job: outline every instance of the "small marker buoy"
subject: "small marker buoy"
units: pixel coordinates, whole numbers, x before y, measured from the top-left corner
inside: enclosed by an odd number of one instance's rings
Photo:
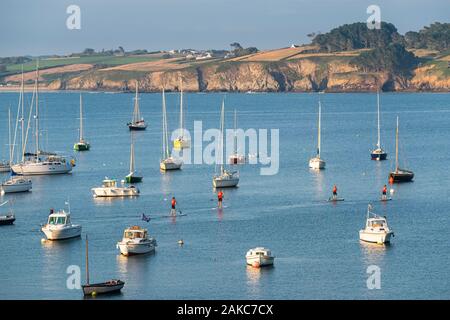
[[[178,239],[178,243],[181,247],[184,243],[184,242],[181,238],[179,241]]]
[[[91,295],[95,297],[97,294],[94,290],[91,294]]]
[[[41,238],[41,243],[45,243],[47,240],[45,238]]]
[[[394,194],[395,192],[395,191],[392,187],[390,190],[390,194]]]

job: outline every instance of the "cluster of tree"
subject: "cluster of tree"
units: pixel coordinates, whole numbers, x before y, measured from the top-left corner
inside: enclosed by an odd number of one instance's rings
[[[236,57],[243,56],[251,54],[256,53],[259,51],[256,47],[252,47],[244,48],[237,42],[235,42],[230,44],[231,48],[232,47],[231,53]]]
[[[73,56],[81,56],[110,55],[133,55],[148,54],[148,51],[145,49],[140,49],[132,51],[126,52],[122,46],[120,46],[116,49],[112,49],[108,50],[103,49],[100,51],[95,51],[95,49],[90,48],[86,48],[83,52],[79,53],[75,53],[71,55]]]
[[[0,58],[0,63],[1,65],[18,64],[24,64],[28,62],[32,61],[32,59],[28,57],[20,56],[16,57],[8,57]]]
[[[420,62],[418,58],[412,53],[406,50],[402,44],[398,43],[393,43],[383,47],[379,47],[369,51],[363,52],[358,56],[353,58],[350,63],[356,66],[364,72],[388,72],[396,75],[408,77],[410,76],[412,71]]]
[[[442,51],[447,50],[450,46],[450,23],[441,23],[437,22],[425,27],[418,32],[410,31],[405,34],[405,41],[408,48],[421,49],[429,49],[433,50]]]
[[[384,47],[392,43],[403,43],[403,38],[397,31],[396,27],[392,23],[381,22],[381,29],[369,29],[366,23],[358,22],[359,23],[347,24],[333,29],[327,33],[317,35],[313,38],[312,43],[318,46],[320,52],[334,52],[370,48],[377,48]]]

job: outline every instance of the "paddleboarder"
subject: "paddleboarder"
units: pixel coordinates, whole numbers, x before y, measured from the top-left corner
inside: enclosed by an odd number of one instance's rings
[[[333,198],[334,199],[338,198],[337,197],[337,187],[338,186],[334,185],[332,190]]]
[[[222,208],[223,192],[220,190],[217,195],[218,199],[218,208]]]
[[[175,198],[176,197],[172,197],[171,204],[171,215],[176,215],[176,206],[177,202]]]

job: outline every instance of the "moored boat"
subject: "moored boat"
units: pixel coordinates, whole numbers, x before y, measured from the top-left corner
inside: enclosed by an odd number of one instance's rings
[[[56,212],[51,211],[51,213],[49,214],[47,223],[40,229],[44,233],[48,240],[61,240],[73,238],[81,236],[81,232],[82,228],[81,225],[72,224],[71,220],[70,205],[69,206],[69,213],[63,210]]]
[[[374,160],[380,161],[388,159],[387,158],[387,154],[383,149],[381,146],[380,129],[380,113],[379,92],[377,92],[377,138],[378,136],[376,147],[375,149],[371,151],[371,159]]]
[[[132,185],[128,186],[120,186],[122,187],[117,186],[117,182],[115,179],[111,179],[105,178],[103,182],[101,187],[92,188],[93,196],[96,197],[129,197],[138,196],[140,192],[138,188]]]
[[[80,93],[80,120],[79,137],[79,141],[74,144],[74,150],[77,151],[86,151],[90,150],[90,144],[84,138],[83,119],[82,95]]]
[[[381,217],[371,212],[372,207],[368,204],[367,216],[366,221],[365,228],[359,231],[360,240],[367,242],[380,244],[389,243],[391,238],[394,234],[392,230],[388,226],[386,217]]]
[[[400,168],[399,165],[399,119],[397,116],[396,138],[396,155],[395,166],[395,170],[390,172],[389,175],[389,180],[395,183],[405,182],[409,182],[413,180],[414,176],[414,175],[413,171]]]
[[[27,192],[31,190],[32,188],[32,180],[24,177],[21,177],[13,175],[11,178],[3,182],[0,186],[1,192],[4,193],[12,193]]]
[[[309,162],[309,166],[311,169],[320,170],[325,168],[326,163],[321,157],[321,102],[319,99],[319,103],[318,124],[318,135],[317,148],[317,152],[316,156],[310,159]]]
[[[138,87],[138,83],[136,80],[136,92],[134,100],[134,108],[133,112],[132,121],[126,124],[128,126],[130,131],[141,131],[146,129],[147,125],[143,117],[141,117],[139,105]]]
[[[12,225],[16,219],[15,220],[15,216],[11,208],[10,210],[9,210],[5,212],[4,213],[0,211],[0,225]],[[1,204],[0,205],[0,210],[2,210],[2,207],[6,205],[9,201],[7,201]]]
[[[147,229],[142,228],[138,226],[133,226],[128,228],[124,231],[122,240],[117,243],[117,247],[122,255],[127,256],[133,255],[144,254],[154,252],[157,245],[156,241],[153,237],[149,237]]]
[[[250,249],[246,254],[246,263],[249,265],[257,268],[266,266],[270,266],[274,264],[274,260],[275,258],[272,254],[272,253],[269,249],[262,247],[255,247],[257,248]]]

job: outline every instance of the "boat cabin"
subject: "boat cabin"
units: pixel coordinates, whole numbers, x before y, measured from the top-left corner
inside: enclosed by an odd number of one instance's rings
[[[249,256],[270,256],[272,255],[270,250],[267,249],[262,247],[257,247],[259,248],[255,248],[248,251],[247,254]]]
[[[116,187],[117,183],[116,180],[112,179],[107,179],[103,180],[103,187],[108,188],[108,187],[112,188]]]
[[[376,218],[371,218],[367,219],[366,226],[368,228],[373,228],[371,229],[377,228],[382,229],[387,228],[387,223],[386,218],[380,217],[374,217]]]
[[[145,229],[143,229],[138,226],[134,226],[125,230],[124,233],[123,238],[130,239],[146,239],[148,236],[148,231]]]
[[[70,214],[69,214],[64,211],[60,211],[62,212],[53,213],[49,215],[48,222],[47,224],[52,225],[64,225],[69,224],[71,223],[70,218]]]

